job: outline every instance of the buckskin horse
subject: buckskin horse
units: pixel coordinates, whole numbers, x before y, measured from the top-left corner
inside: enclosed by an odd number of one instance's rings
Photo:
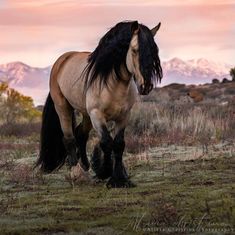
[[[130,115],[130,111],[138,95],[147,95],[162,78],[162,70],[159,57],[159,50],[157,45],[153,39],[160,27],[160,23],[151,30],[146,26],[135,21],[125,21],[117,24],[106,33],[100,40],[98,45],[92,53],[88,52],[68,52],[59,57],[52,68],[50,76],[50,91],[45,104],[42,116],[42,123],[40,145],[40,153],[36,165],[44,172],[50,173],[54,170],[60,168],[66,161],[71,168],[79,162],[85,171],[89,170],[90,164],[87,157],[86,146],[90,130],[94,128],[98,134],[100,141],[95,147],[91,158],[91,166],[98,179],[108,179],[107,187],[131,187],[135,185],[129,179],[122,157],[125,148],[124,133]],[[111,121],[115,122],[115,126],[113,135],[110,134],[106,124]],[[83,118],[80,124],[76,127],[75,116],[75,111],[79,112]]]

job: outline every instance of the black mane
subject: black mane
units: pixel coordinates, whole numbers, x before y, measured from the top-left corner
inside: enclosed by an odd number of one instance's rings
[[[157,82],[161,82],[162,76],[162,70],[159,55],[159,50],[157,45],[155,42],[150,29],[144,25],[140,24],[140,29],[138,34],[139,46],[139,59],[140,69],[146,83],[147,84],[148,84],[152,83],[156,85]]]
[[[90,55],[88,59],[88,64],[84,70],[85,78],[85,84],[87,89],[92,85],[95,80],[99,77],[99,81],[100,85],[102,84],[107,85],[110,73],[114,70],[116,79],[119,80],[121,79],[121,74],[120,70],[122,65],[126,66],[126,57],[132,36],[132,32],[131,27],[134,22],[120,22],[108,31],[101,39],[97,47]],[[143,76],[145,80],[146,84],[160,82],[162,77],[162,70],[158,53],[158,48],[155,42],[151,32],[145,25],[139,24],[139,30],[138,34],[139,44],[139,57],[140,69]]]

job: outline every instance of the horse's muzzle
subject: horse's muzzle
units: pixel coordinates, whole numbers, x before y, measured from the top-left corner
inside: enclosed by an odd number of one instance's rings
[[[146,85],[148,84],[143,84],[138,87],[138,92],[139,90],[140,95],[147,95],[151,92],[153,88],[153,84],[151,82],[150,84]]]

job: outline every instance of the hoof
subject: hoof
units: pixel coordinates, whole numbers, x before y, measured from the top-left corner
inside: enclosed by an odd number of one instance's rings
[[[99,179],[96,175],[92,177],[92,179],[95,185],[96,184],[102,184],[105,182],[101,179]]]
[[[112,176],[113,171],[112,167],[112,163],[111,165],[107,165],[105,166],[103,165],[100,169],[96,171],[96,178],[103,180],[104,180]]]
[[[128,179],[127,178],[119,179],[118,179],[111,177],[107,183],[107,185],[106,183],[107,188],[111,189],[109,188],[129,188],[136,187],[136,185]]]

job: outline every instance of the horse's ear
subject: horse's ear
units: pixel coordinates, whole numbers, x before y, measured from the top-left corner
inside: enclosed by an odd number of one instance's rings
[[[133,34],[137,34],[139,30],[139,26],[138,21],[134,21],[131,26],[131,33]]]
[[[153,37],[155,36],[161,25],[161,22],[159,22],[159,24],[152,29],[151,30]]]

